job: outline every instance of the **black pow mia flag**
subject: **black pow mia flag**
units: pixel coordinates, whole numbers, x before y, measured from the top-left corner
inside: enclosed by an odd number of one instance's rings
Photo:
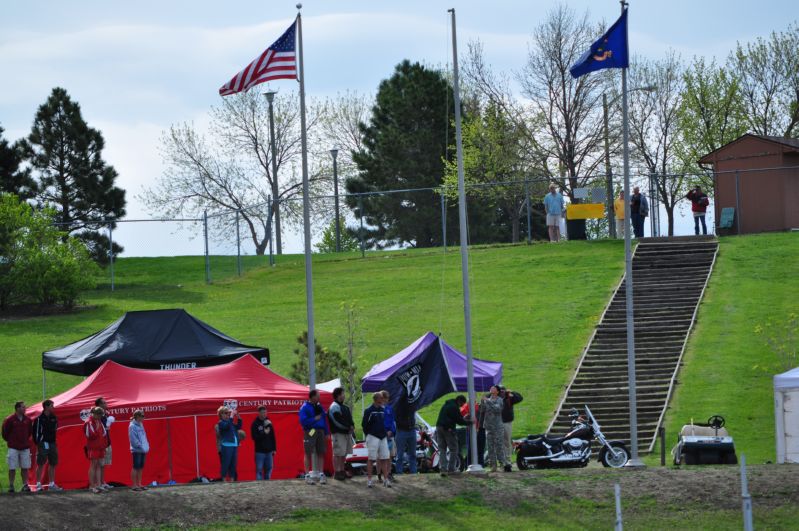
[[[444,395],[455,391],[439,342],[437,341],[421,356],[413,360],[411,364],[401,369],[395,378],[399,393],[391,394],[395,408],[399,407],[400,403],[405,407],[409,407],[414,410],[420,409]]]

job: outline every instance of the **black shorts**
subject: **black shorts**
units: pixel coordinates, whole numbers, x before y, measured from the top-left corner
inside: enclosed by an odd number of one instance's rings
[[[132,469],[139,470],[143,469],[146,455],[145,453],[133,452],[132,455]]]
[[[36,462],[39,466],[43,465],[47,462],[51,466],[56,466],[58,463],[58,452],[55,443],[48,443],[48,449],[45,448],[45,443],[39,443],[37,446],[37,453]]]

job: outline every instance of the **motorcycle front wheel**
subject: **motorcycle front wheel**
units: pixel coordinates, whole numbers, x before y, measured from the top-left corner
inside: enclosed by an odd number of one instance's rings
[[[599,455],[599,459],[602,463],[604,467],[616,468],[620,468],[626,465],[630,458],[630,454],[629,452],[623,443],[611,443],[612,451],[605,447],[602,448]]]

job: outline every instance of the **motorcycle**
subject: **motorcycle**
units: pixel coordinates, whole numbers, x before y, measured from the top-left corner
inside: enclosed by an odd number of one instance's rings
[[[605,438],[598,423],[589,408],[585,405],[585,415],[580,414],[576,409],[572,409],[572,428],[564,437],[551,437],[546,434],[530,435],[525,439],[516,441],[516,460],[519,470],[525,470],[529,468],[553,468],[586,467],[590,460],[593,440],[600,444],[598,459],[605,467],[618,468],[623,467],[629,461],[630,453],[623,442],[614,440],[610,441]]]

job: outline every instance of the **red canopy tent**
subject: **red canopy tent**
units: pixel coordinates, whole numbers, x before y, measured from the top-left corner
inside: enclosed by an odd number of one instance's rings
[[[255,480],[254,448],[249,435],[250,427],[259,406],[265,405],[275,428],[277,451],[272,479],[293,478],[304,472],[302,434],[297,412],[308,396],[308,388],[277,374],[248,354],[228,364],[204,368],[168,371],[133,369],[108,361],[79,385],[53,398],[59,425],[57,436],[59,455],[57,482],[66,488],[82,488],[88,485],[87,471],[88,462],[84,455],[82,426],[96,398],[104,397],[116,421],[110,429],[113,451],[113,464],[105,470],[105,481],[129,484],[131,457],[127,430],[133,410],[142,409],[146,416],[144,425],[151,448],[144,468],[143,479],[146,483],[188,482],[199,477],[218,478],[220,474],[214,426],[218,420],[216,410],[222,404],[235,402],[242,417],[247,437],[239,448],[238,473],[240,480]],[[332,402],[332,394],[320,390],[320,401],[326,410]],[[41,413],[41,403],[29,408],[27,414],[33,419]]]

